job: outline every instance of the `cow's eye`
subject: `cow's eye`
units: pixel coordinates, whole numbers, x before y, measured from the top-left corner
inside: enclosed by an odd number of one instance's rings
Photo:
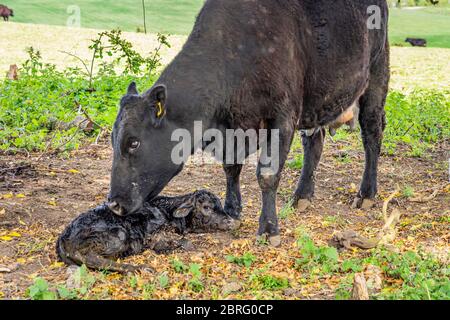
[[[140,141],[136,140],[131,140],[129,144],[129,152],[132,153],[136,151],[140,146]]]

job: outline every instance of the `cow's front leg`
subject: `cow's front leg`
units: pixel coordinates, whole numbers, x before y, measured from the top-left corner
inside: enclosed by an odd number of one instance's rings
[[[230,165],[226,165],[226,163],[223,167],[226,175],[227,184],[226,197],[224,207],[225,212],[230,216],[235,219],[239,219],[241,214],[242,208],[241,202],[240,179],[240,175],[242,168],[242,164]]]
[[[279,246],[281,242],[279,231],[276,205],[277,191],[283,167],[287,158],[292,140],[294,131],[294,126],[290,123],[285,122],[271,126],[273,129],[268,131],[266,142],[263,142],[261,147],[262,151],[257,170],[258,182],[262,192],[262,210],[259,222],[258,236],[268,238],[270,244],[274,246]]]
[[[315,183],[315,171],[320,161],[323,149],[325,134],[325,129],[321,128],[314,131],[313,135],[308,135],[307,132],[301,132],[304,155],[304,163],[299,181],[293,197],[293,206],[298,208],[298,211],[303,212],[308,208],[314,195]]]

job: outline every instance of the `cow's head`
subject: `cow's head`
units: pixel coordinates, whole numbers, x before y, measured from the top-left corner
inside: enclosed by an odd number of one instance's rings
[[[144,201],[149,200],[157,196],[175,175],[182,169],[182,165],[176,165],[171,160],[173,145],[171,141],[172,127],[166,119],[166,87],[162,85],[156,85],[147,93],[139,96],[135,82],[128,87],[128,93],[121,99],[120,110],[114,125],[112,134],[113,160],[110,189],[108,200],[108,207],[115,213],[119,215],[125,215],[133,213],[141,207]]]
[[[10,9],[10,16],[13,17],[14,17],[14,14],[12,9]]]

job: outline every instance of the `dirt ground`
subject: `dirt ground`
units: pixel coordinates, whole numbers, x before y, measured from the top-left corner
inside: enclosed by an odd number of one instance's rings
[[[222,289],[228,282],[240,282],[243,289],[227,298],[247,298],[332,299],[339,279],[332,276],[312,283],[305,281],[301,273],[289,267],[298,253],[295,243],[297,228],[307,230],[317,244],[326,244],[335,231],[352,229],[368,236],[375,235],[383,224],[380,218],[382,201],[395,190],[396,185],[413,187],[416,195],[428,196],[438,189],[436,197],[425,203],[415,203],[401,196],[395,198],[389,208],[398,208],[403,215],[395,244],[403,250],[422,248],[440,254],[449,252],[449,227],[450,203],[448,161],[448,144],[435,147],[433,151],[423,158],[382,157],[379,172],[379,197],[376,208],[365,211],[350,208],[362,175],[364,155],[359,142],[334,142],[328,137],[326,149],[317,175],[316,198],[311,208],[305,214],[295,213],[281,220],[282,245],[279,249],[257,244],[255,238],[260,208],[260,195],[253,164],[246,165],[242,175],[243,211],[242,226],[237,232],[212,234],[187,235],[195,247],[194,251],[160,255],[147,251],[142,255],[126,259],[131,263],[144,263],[170,276],[170,284],[165,290],[155,290],[151,298],[223,298]],[[0,273],[0,298],[24,298],[25,291],[35,276],[43,277],[53,283],[64,283],[67,278],[67,267],[56,261],[54,245],[56,238],[68,223],[80,213],[103,202],[107,194],[111,161],[111,148],[105,144],[86,146],[66,158],[45,156],[38,160],[39,155],[0,156],[0,240],[0,266],[8,266],[12,272]],[[164,194],[181,194],[205,187],[224,198],[225,180],[220,164],[197,165],[191,164],[165,189]],[[291,290],[268,293],[245,289],[249,271],[225,261],[225,256],[231,254],[241,255],[245,252],[252,252],[258,259],[253,268],[270,268],[271,272],[288,277]],[[128,284],[130,275],[99,274],[99,279],[87,297],[107,299],[142,298],[140,291]],[[186,263],[193,262],[201,264],[205,279],[205,290],[198,294],[186,289],[185,276],[173,273],[170,263],[175,257]],[[279,191],[278,208],[284,205],[296,184],[299,171],[286,168]],[[140,281],[153,281],[157,275],[144,273],[139,274]],[[294,150],[290,157],[302,151]]]

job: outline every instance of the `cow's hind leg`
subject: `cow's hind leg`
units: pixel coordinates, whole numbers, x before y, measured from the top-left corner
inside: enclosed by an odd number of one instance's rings
[[[241,213],[242,209],[241,201],[240,180],[240,175],[242,168],[242,164],[238,164],[234,165],[225,165],[223,166],[226,176],[227,184],[226,197],[224,207],[225,212],[232,217],[236,219],[240,218]]]
[[[384,107],[388,90],[389,74],[389,60],[388,53],[383,52],[373,64],[369,81],[369,85],[366,91],[360,99],[360,108],[359,119],[365,152],[365,169],[360,189],[353,205],[359,208],[370,208],[374,204],[373,200],[377,193],[377,181],[378,161],[380,156],[381,150],[383,132],[386,124]]]
[[[315,181],[315,171],[320,161],[323,149],[325,134],[326,134],[325,129],[321,128],[322,129],[315,130],[313,134],[309,135],[305,132],[301,132],[304,155],[304,162],[300,179],[293,197],[293,206],[297,208],[301,212],[305,211],[310,204],[314,195]]]
[[[276,206],[276,197],[281,175],[291,144],[294,132],[294,125],[285,120],[283,121],[274,121],[274,123],[269,124],[269,128],[266,143],[262,143],[262,151],[257,170],[257,174],[258,182],[262,192],[262,210],[259,222],[258,236],[263,237],[267,237],[271,245],[275,246],[279,246],[281,241],[279,234],[278,222]],[[279,129],[277,130],[269,130],[271,129]]]

